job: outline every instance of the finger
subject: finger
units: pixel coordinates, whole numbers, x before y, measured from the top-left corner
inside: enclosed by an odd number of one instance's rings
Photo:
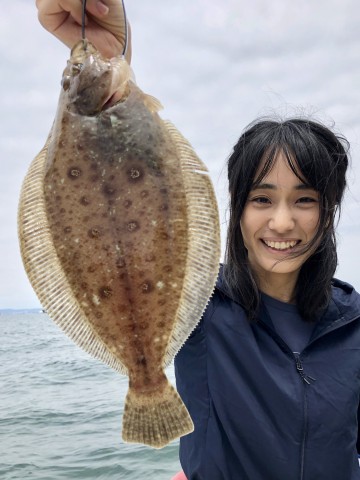
[[[81,0],[60,0],[56,1],[52,0],[36,0],[36,5],[38,9],[38,18],[43,27],[52,33],[53,33],[67,21],[70,17],[81,26],[82,20],[82,5]]]
[[[77,23],[80,25],[82,24],[82,1],[80,0],[57,0],[59,5],[64,11],[68,12],[75,21]]]
[[[109,13],[105,16],[101,18],[99,16],[97,19],[98,24],[105,29],[109,31],[122,43],[124,39],[125,35],[125,21],[123,7],[121,0],[103,0],[103,3],[105,3],[109,9]],[[95,0],[88,0],[94,3],[97,1]]]
[[[86,5],[86,9],[89,13],[95,17],[101,17],[106,16],[109,12],[109,8],[103,1],[99,0],[88,0]]]

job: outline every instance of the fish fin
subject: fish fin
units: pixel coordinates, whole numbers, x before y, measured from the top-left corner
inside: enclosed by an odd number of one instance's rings
[[[51,133],[45,146],[31,164],[22,186],[18,212],[18,234],[22,258],[29,280],[43,307],[51,318],[73,341],[87,352],[121,373],[127,374],[127,369],[103,343],[87,319],[78,301],[74,296],[62,268],[54,246],[45,208],[44,187],[44,179],[48,154],[48,149],[52,141]]]
[[[212,184],[207,168],[199,158],[190,144],[182,135],[171,122],[164,121],[165,126],[176,146],[180,160],[183,180],[186,192],[189,240],[188,238],[188,250],[182,294],[174,323],[174,327],[169,339],[163,365],[168,366],[188,337],[201,317],[214,290],[219,269],[220,253],[220,228],[218,211],[215,193]]]
[[[161,103],[158,99],[153,96],[146,94],[143,93],[143,100],[145,105],[149,110],[149,111],[153,113],[158,112],[158,111],[163,109],[163,107]]]
[[[126,397],[123,418],[122,437],[125,442],[145,444],[157,449],[162,448],[175,439],[179,437],[190,433],[194,430],[194,426],[190,416],[185,406],[175,388],[166,380],[166,385],[161,393],[157,392],[150,397],[149,395],[143,396],[138,394],[135,390],[130,388]]]

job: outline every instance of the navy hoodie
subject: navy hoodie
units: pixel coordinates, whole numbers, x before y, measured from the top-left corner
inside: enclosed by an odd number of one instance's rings
[[[175,371],[178,390],[194,421],[195,431],[180,440],[180,461],[188,480],[360,480],[360,471],[356,446],[358,435],[358,416],[360,385],[360,295],[348,284],[334,280],[332,300],[315,327],[309,343],[298,357],[274,331],[264,307],[256,323],[250,323],[242,306],[228,295],[220,279],[214,294],[198,326],[175,358]]]

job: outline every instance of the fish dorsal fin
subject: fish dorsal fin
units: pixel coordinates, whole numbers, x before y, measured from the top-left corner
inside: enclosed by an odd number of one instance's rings
[[[199,158],[190,144],[170,121],[163,122],[174,143],[178,152],[187,201],[187,213],[189,225],[188,249],[184,285],[172,333],[168,345],[164,360],[164,365],[168,366],[176,354],[188,338],[196,323],[200,321],[202,315],[214,290],[219,268],[220,250],[220,231],[219,218],[215,194],[208,170],[204,164]]]
[[[144,94],[144,100],[143,100],[146,107],[153,113],[158,112],[158,111],[163,109],[163,107],[161,103],[158,99],[153,96],[146,94]]]

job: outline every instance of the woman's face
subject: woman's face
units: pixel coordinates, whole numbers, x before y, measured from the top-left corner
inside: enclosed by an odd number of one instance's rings
[[[296,176],[291,169],[283,152],[279,152],[271,170],[262,180],[260,184],[250,191],[240,224],[245,246],[247,248],[250,265],[260,280],[260,289],[262,277],[271,283],[272,274],[278,279],[280,273],[282,281],[289,281],[294,285],[302,265],[311,254],[312,250],[294,258],[286,258],[290,255],[304,249],[314,237],[317,230],[319,218],[319,194]]]

